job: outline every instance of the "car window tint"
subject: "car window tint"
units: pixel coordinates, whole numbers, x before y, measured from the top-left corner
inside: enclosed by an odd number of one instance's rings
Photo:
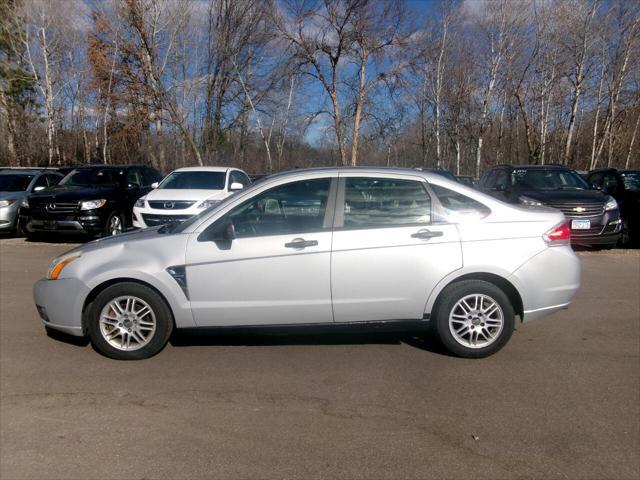
[[[344,226],[348,228],[363,228],[393,226],[415,224],[428,224],[431,220],[431,200],[422,183],[417,181],[379,178],[355,178],[346,178],[345,185]]]
[[[61,176],[55,175],[46,175],[47,181],[48,186],[53,186],[57,185],[62,178]]]
[[[330,183],[329,178],[292,182],[272,189],[260,194],[237,207],[226,216],[234,225],[235,233],[238,238],[257,236],[293,234],[321,230],[323,225],[327,202]]]
[[[147,167],[143,169],[143,185],[145,186],[149,186],[155,182],[159,182],[162,178],[160,174],[155,170]]]
[[[493,182],[495,178],[495,171],[492,170],[485,173],[479,182],[481,187],[490,188],[494,187],[493,186]]]
[[[450,221],[452,212],[458,216],[462,215],[477,218],[483,218],[490,214],[491,210],[485,205],[469,197],[444,187],[433,184],[430,185],[444,210],[444,218],[438,220],[446,221]]]
[[[126,182],[127,184],[140,187],[143,184],[140,169],[136,168],[131,168],[127,173]]]
[[[494,188],[507,188],[508,184],[508,179],[507,172],[504,170],[500,170],[496,172]]]
[[[237,171],[232,171],[230,174],[230,180],[229,185],[231,185],[231,183],[239,183],[243,185],[245,187],[249,185],[250,185],[250,181],[248,177],[241,172]]]
[[[47,181],[48,177],[48,175],[41,175],[41,176],[37,178],[33,186],[34,188],[39,187],[46,187],[50,185]]]

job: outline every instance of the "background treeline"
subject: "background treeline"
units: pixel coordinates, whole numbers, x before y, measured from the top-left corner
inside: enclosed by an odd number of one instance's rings
[[[298,167],[341,164],[354,165],[440,166],[461,174],[475,174],[496,163],[562,163],[581,170],[599,166],[640,167],[640,2],[633,0],[488,0],[404,2],[393,0],[0,0],[0,165],[50,165],[84,163],[150,163],[164,172],[183,165],[235,165],[255,173]]]

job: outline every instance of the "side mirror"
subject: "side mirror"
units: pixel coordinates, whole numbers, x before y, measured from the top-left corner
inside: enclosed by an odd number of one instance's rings
[[[591,185],[594,190],[599,190],[599,191],[603,190],[603,188],[602,186],[595,183],[592,183]]]
[[[159,182],[155,182],[151,184],[151,188],[154,189],[155,189],[159,186]]]
[[[33,191],[36,192],[44,190],[47,187],[43,186],[37,186],[33,188]]]
[[[199,240],[204,241],[211,241],[217,244],[222,249],[229,249],[233,240],[235,237],[235,231],[233,223],[229,220],[225,218],[221,223],[212,225],[209,231],[208,229],[200,235]]]
[[[241,183],[237,182],[232,182],[229,188],[229,191],[238,191],[243,189],[244,187]]]

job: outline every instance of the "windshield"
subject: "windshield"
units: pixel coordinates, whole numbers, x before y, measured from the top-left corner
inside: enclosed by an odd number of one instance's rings
[[[621,173],[623,179],[624,185],[626,190],[634,192],[640,192],[640,172],[635,172],[631,173],[630,172],[626,173]]]
[[[109,185],[116,184],[118,183],[117,178],[118,171],[113,169],[100,169],[94,168],[88,169],[76,169],[70,172],[64,179],[60,181],[59,185],[76,186],[86,186]]]
[[[223,190],[225,186],[226,172],[198,171],[188,171],[184,172],[172,172],[159,184],[158,189],[195,189],[218,190]]]
[[[588,190],[592,188],[577,174],[570,170],[546,169],[515,169],[512,173],[512,182],[514,186],[527,190]]]
[[[28,187],[31,181],[35,177],[32,175],[0,175],[0,191],[9,192],[25,191]]]

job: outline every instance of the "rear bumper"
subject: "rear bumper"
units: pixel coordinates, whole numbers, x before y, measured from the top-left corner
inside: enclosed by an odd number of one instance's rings
[[[74,278],[64,278],[56,280],[49,280],[43,279],[35,283],[33,289],[33,295],[37,310],[45,326],[75,336],[83,336],[82,311],[84,301],[91,289],[81,281]]]
[[[523,321],[527,321],[541,318],[562,309],[567,308],[580,285],[581,265],[578,257],[569,246],[556,246],[547,248],[523,264],[512,275],[513,284],[518,284],[523,303]]]

